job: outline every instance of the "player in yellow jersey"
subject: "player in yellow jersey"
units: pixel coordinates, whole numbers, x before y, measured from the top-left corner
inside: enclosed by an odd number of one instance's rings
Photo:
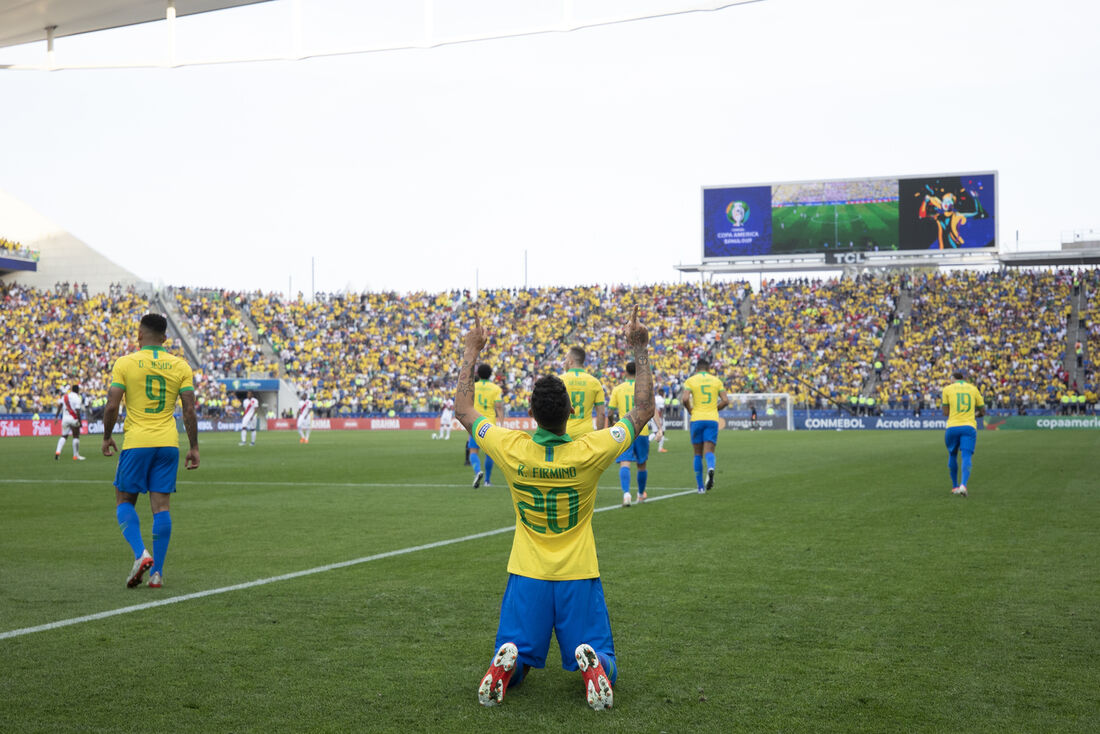
[[[681,402],[690,415],[690,432],[694,455],[693,464],[699,494],[713,489],[716,465],[715,450],[718,434],[718,412],[728,404],[726,392],[721,380],[709,373],[710,367],[709,359],[702,357],[697,360],[695,373],[685,381],[681,397]],[[704,482],[703,473],[704,460],[706,465],[706,478]]]
[[[134,551],[135,561],[126,582],[129,588],[138,587],[146,570],[150,570],[149,587],[159,588],[162,584],[163,566],[171,536],[170,497],[176,488],[176,477],[179,461],[179,437],[174,416],[177,396],[181,404],[183,420],[190,446],[185,458],[186,469],[196,469],[200,464],[192,369],[185,360],[165,350],[167,319],[159,314],[146,314],[140,321],[138,332],[139,350],[117,359],[113,366],[107,404],[104,411],[103,455],[110,456],[118,449],[112,435],[124,396],[126,407],[123,446],[119,456],[114,484],[116,488],[116,514],[124,537]],[[143,543],[136,507],[137,494],[149,494],[153,518],[152,526],[153,552],[151,556]]]
[[[953,372],[954,381],[943,389],[941,403],[943,414],[946,418],[945,444],[949,454],[948,464],[952,483],[952,495],[968,497],[967,484],[971,470],[972,460],[976,445],[977,429],[976,418],[983,416],[985,412],[985,405],[982,396],[975,386],[965,381],[965,372],[957,370]],[[961,468],[958,456],[961,451]]]
[[[502,391],[500,386],[490,381],[492,374],[492,368],[487,364],[481,363],[477,369],[477,380],[474,387],[474,403],[476,411],[483,417],[498,424],[502,422],[504,417]],[[467,446],[469,450],[469,460],[473,467],[474,474],[473,487],[478,488],[484,480],[486,486],[491,486],[491,475],[494,464],[492,458],[487,455],[483,467],[481,461],[477,442],[471,433]]]
[[[565,357],[565,371],[560,377],[566,386],[570,399],[572,410],[567,429],[569,436],[575,439],[595,430],[595,426],[604,427],[606,410],[604,392],[599,380],[583,370],[586,358],[585,350],[581,347],[575,346],[569,349]]]
[[[630,463],[637,463],[637,479],[638,485],[636,502],[641,503],[647,499],[646,487],[648,475],[647,464],[650,447],[650,424],[655,423],[658,440],[664,431],[659,413],[655,412],[654,417],[643,429],[631,445],[616,460],[620,467],[620,482],[623,494],[623,507],[631,507],[630,484],[631,477]],[[627,415],[632,408],[635,400],[636,366],[632,360],[625,365],[628,379],[613,389],[609,403],[609,414],[616,414],[620,417]]]
[[[488,337],[477,321],[466,337],[456,396],[456,417],[496,461],[507,478],[516,517],[516,527],[508,567],[509,577],[501,607],[494,658],[477,691],[482,706],[500,704],[508,687],[522,681],[530,667],[544,667],[552,632],[557,636],[564,669],[582,671],[587,702],[595,710],[611,707],[617,671],[610,622],[600,579],[592,525],[598,479],[646,425],[654,411],[653,385],[649,359],[647,330],[638,323],[636,308],[625,333],[637,366],[636,387],[638,399],[631,411],[613,426],[574,439],[566,432],[573,405],[563,380],[550,374],[539,378],[533,386],[529,410],[538,427],[534,435],[493,425],[475,410],[474,365]]]

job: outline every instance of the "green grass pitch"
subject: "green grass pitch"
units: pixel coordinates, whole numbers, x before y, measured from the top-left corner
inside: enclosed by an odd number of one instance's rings
[[[811,252],[821,251],[824,243],[829,243],[829,249],[836,249],[838,242],[842,244],[841,250],[849,249],[849,242],[854,243],[854,250],[869,250],[876,246],[881,250],[895,249],[898,241],[898,207],[896,202],[858,204],[786,207],[772,208],[772,253]]]
[[[0,732],[532,731],[693,732],[1093,732],[1100,716],[1100,501],[1097,472],[1100,438],[1095,432],[991,432],[980,434],[969,500],[949,497],[946,461],[939,432],[736,432],[721,435],[716,489],[622,509],[615,467],[602,480],[594,525],[620,669],[613,711],[594,713],[583,702],[579,674],[562,671],[554,644],[547,664],[492,710],[478,707],[475,688],[491,657],[511,535],[505,532],[0,640]],[[471,489],[458,434],[448,443],[429,440],[428,433],[315,433],[306,447],[293,432],[262,433],[257,448],[238,447],[235,434],[202,435],[202,468],[182,474],[163,589],[123,588],[132,559],[115,522],[111,483],[116,460],[99,456],[96,437],[84,438],[85,463],[52,460],[54,439],[0,439],[0,634],[514,526],[505,487]],[[694,484],[686,434],[669,438],[670,452],[650,456],[651,497],[673,494]],[[149,502],[139,501],[143,532],[149,538]]]

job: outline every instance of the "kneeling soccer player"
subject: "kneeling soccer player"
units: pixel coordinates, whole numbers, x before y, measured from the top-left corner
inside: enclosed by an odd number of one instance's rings
[[[475,365],[488,337],[475,317],[475,327],[466,334],[463,360],[456,392],[456,417],[500,467],[508,482],[517,520],[496,639],[496,652],[477,690],[481,705],[501,704],[508,688],[517,686],[531,668],[544,668],[552,633],[556,633],[565,670],[581,670],[587,703],[595,710],[611,708],[617,672],[610,621],[601,584],[591,522],[599,477],[641,431],[655,412],[647,330],[638,324],[636,308],[625,333],[636,363],[638,400],[629,414],[613,426],[572,440],[565,430],[573,408],[563,380],[550,374],[537,380],[531,394],[530,412],[538,427],[533,437],[524,432],[498,427],[477,412],[474,405]]]

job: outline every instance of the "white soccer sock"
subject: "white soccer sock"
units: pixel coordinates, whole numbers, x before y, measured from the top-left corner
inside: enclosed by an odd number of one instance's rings
[[[241,435],[240,440],[243,444],[246,440],[246,436],[247,432],[246,429],[241,429]]]
[[[59,454],[63,447],[66,439],[64,435],[58,439],[57,447],[55,453],[55,454]]]
[[[255,444],[256,438],[256,433],[257,433],[256,429],[253,429],[251,433],[252,434],[251,443]]]
[[[306,430],[305,428],[305,438],[308,442],[310,436],[311,428],[307,428]]]
[[[72,442],[73,454],[74,457],[79,455],[79,438],[74,437]]]

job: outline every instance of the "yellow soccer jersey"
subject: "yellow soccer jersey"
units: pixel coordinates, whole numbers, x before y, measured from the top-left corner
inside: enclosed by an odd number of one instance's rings
[[[162,347],[146,346],[115,361],[111,375],[111,386],[122,388],[125,392],[126,415],[123,442],[123,449],[146,447],[179,446],[179,437],[173,412],[179,392],[194,391],[192,369],[185,360],[166,351]]]
[[[977,407],[984,407],[984,402],[977,388],[972,384],[962,381],[956,381],[943,389],[941,404],[949,408],[949,415],[945,427],[965,426],[977,428],[975,412]]]
[[[496,420],[496,405],[502,401],[502,390],[500,386],[487,380],[479,380],[475,383],[474,390],[474,406],[478,413],[489,420]]]
[[[595,430],[593,424],[596,406],[604,404],[604,394],[602,386],[596,378],[578,369],[570,369],[560,376],[566,386],[573,409],[572,413],[567,425],[567,432],[569,436],[575,439]]]
[[[597,578],[599,571],[591,523],[599,478],[636,437],[630,421],[620,421],[610,428],[592,432],[576,440],[550,433],[540,428],[533,437],[525,432],[503,428],[479,417],[473,426],[476,443],[491,456],[507,479],[516,515],[516,528],[507,572],[532,578],[554,581]]]
[[[634,406],[635,388],[635,380],[631,379],[619,384],[613,389],[609,405],[610,409],[618,411],[620,419],[624,419]],[[645,436],[649,435],[650,431],[649,424],[647,423],[640,435]]]
[[[692,393],[692,403],[691,420],[710,420],[717,421],[719,417],[717,408],[720,398],[720,393],[724,391],[724,386],[720,380],[706,372],[698,372],[687,379],[684,384],[684,388]]]

